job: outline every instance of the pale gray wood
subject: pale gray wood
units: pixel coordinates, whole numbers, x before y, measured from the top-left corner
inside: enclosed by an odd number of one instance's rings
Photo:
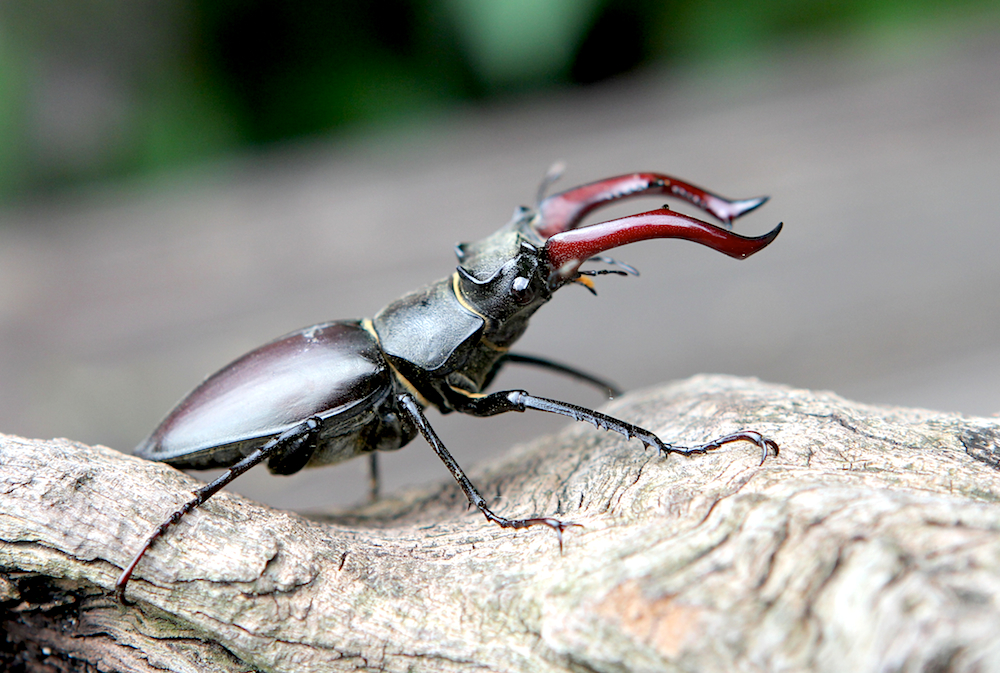
[[[695,443],[743,428],[765,432],[781,444],[781,454],[761,465],[759,449],[740,442],[704,456],[659,458],[630,442],[581,424],[518,449],[470,475],[501,515],[557,515],[583,525],[565,532],[562,554],[555,534],[547,529],[508,531],[486,523],[451,482],[397,496],[365,510],[312,520],[223,493],[178,524],[147,554],[129,588],[134,607],[120,607],[105,595],[147,533],[187,498],[196,481],[172,468],[67,440],[36,441],[0,435],[0,579],[0,597],[9,634],[114,670],[141,670],[398,671],[997,670],[1000,664],[1000,479],[1000,421],[927,411],[859,405],[833,395],[720,376],[703,376],[626,396],[606,409],[678,442]]]

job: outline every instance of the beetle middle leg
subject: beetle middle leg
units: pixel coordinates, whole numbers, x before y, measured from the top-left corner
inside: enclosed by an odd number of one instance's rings
[[[655,434],[643,428],[596,411],[561,401],[533,396],[522,390],[499,391],[488,395],[472,396],[456,390],[457,394],[452,401],[458,411],[476,416],[491,416],[513,411],[521,412],[530,409],[568,416],[576,421],[589,422],[598,428],[619,433],[629,439],[637,438],[647,447],[655,448],[664,455],[675,453],[686,455],[702,454],[727,444],[739,441],[750,441],[762,450],[761,465],[770,451],[778,455],[779,447],[775,442],[755,431],[742,431],[721,437],[706,443],[690,447],[675,445],[664,442]]]
[[[303,452],[311,454],[310,445],[314,449],[321,423],[321,419],[314,417],[306,420],[272,439],[229,468],[225,473],[210,483],[195,490],[193,498],[186,503],[155,529],[116,581],[115,596],[121,604],[128,604],[125,595],[126,586],[139,562],[157,539],[163,535],[169,527],[178,522],[182,517],[201,505],[236,478],[263,461],[276,457],[289,456],[296,456]]]
[[[570,522],[566,522],[550,517],[543,517],[520,519],[508,519],[495,514],[487,505],[486,501],[478,491],[452,456],[429,423],[420,406],[410,393],[401,393],[397,397],[400,407],[418,429],[448,468],[472,505],[476,506],[488,520],[503,527],[519,529],[535,525],[545,525],[555,530],[559,537],[559,545],[562,550],[562,532],[567,528],[581,525]]]

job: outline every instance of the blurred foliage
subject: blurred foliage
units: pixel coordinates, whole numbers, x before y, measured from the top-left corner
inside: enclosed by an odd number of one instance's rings
[[[0,199],[29,195],[83,181],[156,171],[214,157],[232,150],[364,126],[428,117],[457,102],[491,100],[557,86],[586,86],[652,63],[735,59],[785,43],[873,35],[879,39],[936,24],[960,25],[964,16],[997,26],[997,0],[523,0],[386,0],[376,3],[304,0],[165,0],[152,4],[127,0],[4,0],[0,5]]]

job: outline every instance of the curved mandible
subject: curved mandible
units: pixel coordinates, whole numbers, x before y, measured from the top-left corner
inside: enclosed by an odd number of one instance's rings
[[[730,200],[673,177],[657,173],[635,173],[610,178],[578,187],[548,197],[540,201],[538,208],[540,219],[535,229],[545,239],[558,233],[574,229],[589,212],[600,206],[620,199],[643,195],[663,195],[676,197],[685,200],[712,215],[728,226],[733,220],[763,204],[769,197],[738,200]]]
[[[583,262],[610,249],[638,241],[663,238],[678,238],[702,244],[737,259],[743,259],[763,249],[776,238],[782,227],[781,223],[764,235],[756,237],[741,236],[721,227],[664,208],[559,233],[549,237],[545,245],[545,251],[551,268],[562,280],[572,279]]]

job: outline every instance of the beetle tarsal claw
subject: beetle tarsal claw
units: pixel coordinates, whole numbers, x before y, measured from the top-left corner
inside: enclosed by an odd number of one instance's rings
[[[563,532],[574,527],[585,528],[582,524],[569,521],[564,521],[550,517],[541,517],[512,521],[511,524],[521,524],[511,526],[516,528],[527,527],[534,525],[545,525],[556,532],[561,555],[563,552]]]
[[[706,453],[730,443],[745,441],[755,444],[762,452],[761,465],[763,465],[769,453],[773,453],[776,458],[779,454],[779,446],[775,441],[755,431],[742,431],[721,437],[700,445],[690,447],[661,443],[660,450],[663,455],[674,453],[687,456]]]
[[[479,508],[488,521],[509,529],[543,525],[556,531],[561,551],[563,531],[581,525],[549,517],[509,520],[494,514],[437,435],[423,412],[428,406],[482,417],[531,409],[559,414],[639,441],[665,455],[704,453],[734,441],[752,441],[766,454],[778,452],[778,444],[756,432],[747,430],[690,448],[665,444],[652,432],[591,409],[514,390],[486,393],[487,388],[507,361],[528,364],[569,375],[613,395],[617,388],[601,379],[546,359],[509,354],[510,346],[523,334],[532,315],[561,287],[575,281],[595,294],[594,275],[639,275],[633,267],[603,255],[605,251],[643,240],[675,238],[696,242],[740,260],[758,252],[775,240],[781,225],[762,237],[742,237],[727,230],[730,222],[762,205],[765,198],[730,200],[679,179],[659,173],[632,173],[594,182],[546,197],[545,192],[565,168],[559,161],[548,170],[539,188],[537,209],[517,208],[512,219],[489,237],[457,246],[458,268],[453,275],[409,293],[386,306],[371,319],[326,322],[293,332],[251,351],[207,379],[178,404],[134,453],[140,457],[165,462],[181,469],[226,469],[222,476],[195,491],[194,496],[156,528],[118,578],[115,593],[124,604],[126,584],[146,551],[180,519],[254,465],[264,463],[272,473],[291,474],[305,467],[333,464],[378,450],[397,450],[421,434],[460,485],[470,505]],[[642,195],[660,195],[688,202],[722,223],[722,227],[663,208],[580,228],[588,213],[609,203]],[[609,269],[580,271],[586,260],[607,264]]]

